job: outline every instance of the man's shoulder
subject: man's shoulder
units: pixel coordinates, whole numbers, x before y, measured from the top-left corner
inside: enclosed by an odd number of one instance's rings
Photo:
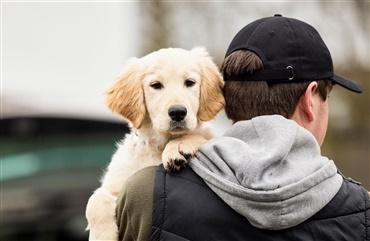
[[[119,194],[117,200],[118,208],[120,209],[124,208],[129,211],[134,209],[136,213],[139,210],[147,210],[145,211],[151,210],[152,206],[153,194],[154,185],[157,166],[151,166],[142,169],[138,171],[128,178],[123,188]]]
[[[138,171],[126,180],[124,187],[120,193],[117,200],[117,223],[119,230],[119,240],[149,240],[151,230],[153,202],[153,194],[155,178],[157,166],[149,166]]]
[[[132,184],[137,183],[141,183],[146,180],[147,181],[152,181],[153,177],[154,178],[156,170],[157,170],[158,166],[150,166],[142,169],[141,169],[128,178],[127,182]]]

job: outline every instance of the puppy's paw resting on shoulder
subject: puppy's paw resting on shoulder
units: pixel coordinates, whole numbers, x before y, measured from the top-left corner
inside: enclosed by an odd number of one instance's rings
[[[207,141],[203,136],[199,135],[189,135],[176,139],[172,140],[168,142],[162,154],[162,161],[165,169],[172,171],[173,170],[178,170],[182,167],[187,165],[189,160],[193,157],[197,157],[199,147]]]
[[[166,169],[171,171],[174,170],[179,170],[181,167],[186,165],[188,161],[188,159],[195,155],[194,151],[188,151],[184,152],[185,150],[181,151],[180,149],[180,145],[183,146],[182,144],[175,140],[173,140],[168,143],[167,144],[162,154],[162,161],[165,168]]]

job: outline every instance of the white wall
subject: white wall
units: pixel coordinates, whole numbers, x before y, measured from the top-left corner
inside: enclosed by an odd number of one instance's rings
[[[2,47],[1,51],[2,61],[1,91],[2,109],[2,117],[30,113],[34,114],[57,115],[65,114],[72,115],[82,115],[102,117],[111,115],[105,107],[102,94],[120,72],[126,60],[136,52],[137,45],[134,41],[138,33],[135,28],[136,8],[135,4],[125,3],[63,3],[59,2],[39,3],[18,3],[4,2],[2,6]]]

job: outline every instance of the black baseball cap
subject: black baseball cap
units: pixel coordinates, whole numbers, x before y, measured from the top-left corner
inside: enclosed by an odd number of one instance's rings
[[[247,25],[239,31],[231,42],[225,57],[237,50],[248,50],[253,52],[259,56],[263,62],[264,66],[264,70],[257,71],[236,76],[231,76],[224,72],[225,81],[231,80],[244,81],[252,81],[265,80],[274,83],[280,83],[329,79],[345,88],[354,92],[361,93],[362,89],[361,85],[354,81],[338,75],[334,74],[333,64],[330,52],[316,29],[310,25],[297,19],[284,17],[280,14],[276,14],[272,17],[262,18]]]

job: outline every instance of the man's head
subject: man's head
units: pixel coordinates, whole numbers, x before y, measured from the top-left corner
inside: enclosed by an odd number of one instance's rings
[[[256,116],[278,114],[296,121],[311,132],[321,145],[325,136],[328,118],[327,98],[333,84],[338,84],[352,91],[360,93],[362,89],[358,83],[334,74],[332,60],[329,51],[317,31],[311,26],[298,20],[275,15],[274,17],[259,19],[244,27],[233,39],[227,52],[221,68],[223,72],[225,81],[224,92],[226,103],[226,115],[235,122],[250,119]]]

